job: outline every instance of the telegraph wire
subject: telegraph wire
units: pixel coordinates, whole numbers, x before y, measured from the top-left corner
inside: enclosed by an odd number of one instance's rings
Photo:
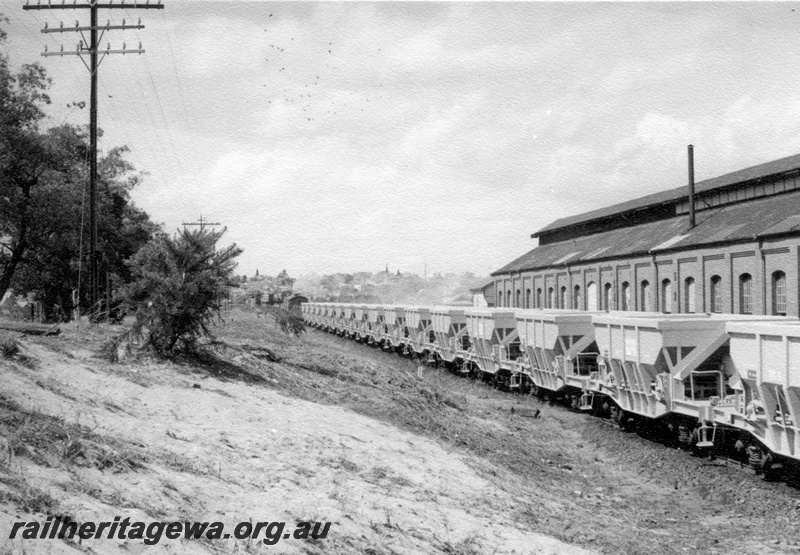
[[[165,14],[162,11],[162,23],[164,24],[165,34],[167,38],[169,50],[175,77],[178,84],[178,91],[180,96],[182,109],[185,118],[191,120],[192,129],[196,126],[195,116],[195,111],[188,108],[188,104],[184,95],[184,88],[186,88],[181,80],[180,75],[176,61],[171,38],[171,34]],[[176,41],[176,47],[182,62],[183,58],[180,48],[180,41]],[[189,117],[186,118],[187,113]]]
[[[152,87],[156,98],[156,102],[164,124],[168,140],[173,150],[176,154],[173,159],[177,160],[181,171],[185,173],[185,169],[183,167],[182,156],[177,155],[178,151],[173,140],[169,124],[167,121],[166,117],[154,79],[152,73],[149,63],[146,60],[146,65]]]

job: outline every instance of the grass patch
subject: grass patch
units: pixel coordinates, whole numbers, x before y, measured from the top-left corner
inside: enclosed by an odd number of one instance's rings
[[[20,476],[15,476],[7,474],[0,474],[0,483],[9,488],[4,491],[0,490],[0,502],[7,502],[15,505],[24,511],[30,513],[52,514],[59,508],[59,501],[49,493],[30,484],[27,480]]]
[[[68,422],[64,419],[40,413],[36,411],[24,409],[11,399],[0,393],[0,436],[5,437],[11,455],[19,457],[27,457],[37,464],[48,467],[73,465],[83,467],[89,467],[117,473],[134,471],[142,468],[145,462],[143,455],[131,449],[118,440],[101,436],[86,426]]]

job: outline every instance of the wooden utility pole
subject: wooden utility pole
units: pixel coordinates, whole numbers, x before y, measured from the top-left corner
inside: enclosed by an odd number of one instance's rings
[[[97,318],[100,312],[98,305],[100,301],[99,288],[100,277],[98,267],[97,238],[97,89],[99,65],[107,54],[141,54],[145,52],[141,47],[128,49],[124,42],[122,49],[111,49],[110,44],[99,58],[99,42],[108,30],[144,29],[140,19],[136,24],[126,24],[124,18],[121,25],[98,25],[98,9],[164,9],[162,2],[150,4],[149,0],[143,4],[139,2],[124,2],[114,4],[112,0],[102,4],[96,0],[90,0],[79,3],[75,0],[69,5],[64,0],[59,4],[52,3],[48,0],[48,4],[25,4],[23,10],[47,10],[86,9],[90,10],[90,26],[81,26],[77,20],[74,26],[65,27],[62,22],[58,28],[49,28],[46,23],[42,33],[68,32],[80,32],[81,38],[74,51],[64,50],[63,44],[59,52],[48,52],[46,46],[42,57],[74,55],[79,56],[89,71],[91,76],[90,95],[90,166],[89,170],[90,208],[90,245],[89,250],[90,272],[89,305],[90,317]],[[86,40],[85,31],[89,31],[89,41]],[[84,57],[84,53],[89,55],[89,64]]]

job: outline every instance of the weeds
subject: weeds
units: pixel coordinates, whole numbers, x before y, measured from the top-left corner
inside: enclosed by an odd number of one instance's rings
[[[0,483],[4,484],[9,487],[12,491],[0,492],[0,502],[9,502],[19,507],[24,511],[30,513],[53,513],[59,507],[59,502],[51,494],[32,485],[23,477],[4,474],[0,474]]]
[[[9,359],[12,358],[20,352],[20,345],[18,341],[9,335],[5,334],[0,334],[0,357]]]
[[[74,423],[68,423],[64,419],[24,409],[12,400],[0,393],[0,433],[7,438],[9,450],[15,456],[26,456],[38,464],[45,466],[70,465],[89,467],[116,472],[126,472],[141,469],[145,461],[140,454],[121,444],[121,442],[100,436],[86,426]]]
[[[282,308],[274,306],[266,306],[263,310],[264,314],[271,316],[275,324],[276,328],[280,328],[284,333],[298,337],[306,332],[306,328],[302,319]]]

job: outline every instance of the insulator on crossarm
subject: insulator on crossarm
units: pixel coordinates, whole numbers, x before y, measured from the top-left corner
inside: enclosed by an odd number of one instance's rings
[[[110,50],[110,43],[107,43],[107,50]]]
[[[62,53],[64,49],[63,44],[60,46],[60,50]]]
[[[126,21],[123,17],[122,24],[123,28],[124,27],[126,23]]]
[[[44,51],[47,52],[48,52],[48,47],[46,44],[44,47]]]
[[[75,22],[75,28],[77,29],[79,27],[80,23],[77,19]]]
[[[140,42],[139,41],[139,45],[138,49],[141,50],[142,50],[142,43]]]
[[[63,29],[64,25],[63,21],[60,21],[60,28]]]
[[[44,29],[47,30],[48,28],[48,22],[45,22],[44,25]]]

